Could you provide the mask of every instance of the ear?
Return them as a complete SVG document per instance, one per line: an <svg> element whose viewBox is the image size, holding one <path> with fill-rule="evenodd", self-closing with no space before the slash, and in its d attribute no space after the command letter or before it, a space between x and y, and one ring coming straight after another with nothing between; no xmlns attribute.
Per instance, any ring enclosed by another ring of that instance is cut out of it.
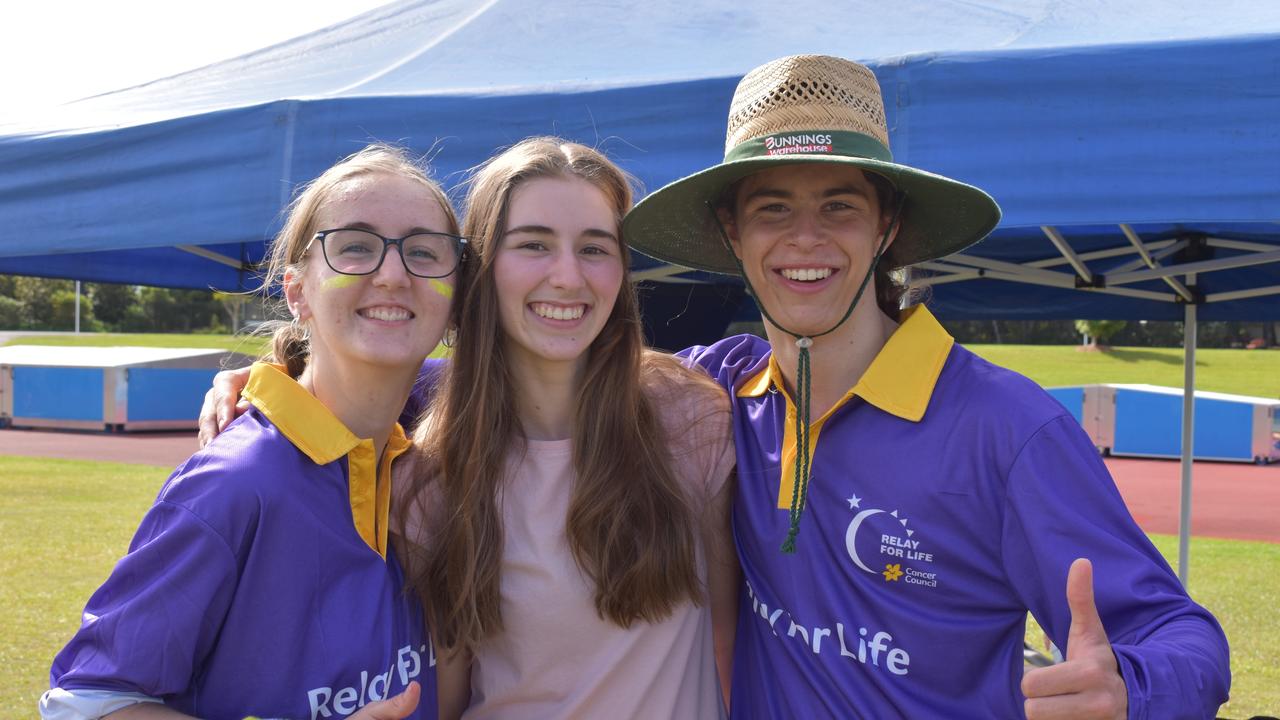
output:
<svg viewBox="0 0 1280 720"><path fill-rule="evenodd" d="M304 322L310 318L310 312L300 271L291 268L285 271L282 279L282 283L286 304L292 316L300 322Z"/></svg>

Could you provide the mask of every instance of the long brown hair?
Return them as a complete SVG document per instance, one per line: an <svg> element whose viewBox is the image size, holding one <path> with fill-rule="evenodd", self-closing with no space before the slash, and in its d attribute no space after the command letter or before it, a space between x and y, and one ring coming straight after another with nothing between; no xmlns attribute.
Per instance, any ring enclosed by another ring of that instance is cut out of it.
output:
<svg viewBox="0 0 1280 720"><path fill-rule="evenodd" d="M423 450L407 497L420 499L429 491L441 510L429 513L424 544L430 549L420 563L410 562L410 581L424 599L437 647L445 652L468 650L503 628L499 596L503 541L501 500L511 448L522 451L523 436L499 313L494 267L498 244L505 231L511 195L520 184L536 178L581 178L604 192L619 222L633 201L629 178L597 150L555 138L531 138L490 159L471 179L463 234L472 240L477 275L462 303L459 340L450 367L415 436ZM644 389L649 372L688 373L674 360L644 351L637 296L628 274L626 242L622 243L623 285L604 328L591 344L577 399L572 437L575 478L564 530L576 564L595 585L594 603L599 615L623 627L665 618L683 601L701 602L702 594L695 553L696 521L693 506L674 470L668 440L652 397ZM407 514L412 502L400 505Z"/></svg>
<svg viewBox="0 0 1280 720"><path fill-rule="evenodd" d="M261 293L281 284L287 271L300 272L306 263L306 253L315 233L322 229L316 226L319 211L341 184L355 178L377 173L408 178L421 184L431 199L439 205L448 223L447 232L458 234L456 215L443 190L430 176L424 161L412 159L405 150L388 144L371 144L336 163L310 182L300 187L287 209L287 216L282 228L273 241L266 262L266 273ZM307 331L299 322L271 324L272 347L264 359L285 365L291 377L301 376L310 353ZM460 294L465 291L464 274L460 270L454 292ZM454 302L452 322L456 327L458 304Z"/></svg>

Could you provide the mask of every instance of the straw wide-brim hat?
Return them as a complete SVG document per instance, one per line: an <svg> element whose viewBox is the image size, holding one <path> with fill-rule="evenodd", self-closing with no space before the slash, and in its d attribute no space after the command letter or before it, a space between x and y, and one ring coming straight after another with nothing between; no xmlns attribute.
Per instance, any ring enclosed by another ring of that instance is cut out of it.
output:
<svg viewBox="0 0 1280 720"><path fill-rule="evenodd" d="M730 106L723 163L668 184L646 197L625 218L623 230L630 246L661 261L716 273L739 274L738 266L723 240L714 210L731 184L753 173L786 164L836 163L884 175L905 198L899 233L882 261L890 269L939 258L965 248L986 236L999 223L1000 211L994 200L982 190L955 180L892 162L880 89L873 72L860 64L830 56L802 55L778 59L752 70L739 82Z"/></svg>

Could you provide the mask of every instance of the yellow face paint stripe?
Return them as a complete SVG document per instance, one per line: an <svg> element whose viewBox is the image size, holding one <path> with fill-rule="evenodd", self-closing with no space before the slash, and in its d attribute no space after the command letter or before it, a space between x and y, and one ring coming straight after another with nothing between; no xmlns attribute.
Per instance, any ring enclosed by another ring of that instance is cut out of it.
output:
<svg viewBox="0 0 1280 720"><path fill-rule="evenodd" d="M362 276L346 275L336 275L327 279L320 284L323 289L340 289L348 287L359 282Z"/></svg>
<svg viewBox="0 0 1280 720"><path fill-rule="evenodd" d="M438 279L433 278L429 280L429 287L442 296L447 299L453 299L454 287Z"/></svg>

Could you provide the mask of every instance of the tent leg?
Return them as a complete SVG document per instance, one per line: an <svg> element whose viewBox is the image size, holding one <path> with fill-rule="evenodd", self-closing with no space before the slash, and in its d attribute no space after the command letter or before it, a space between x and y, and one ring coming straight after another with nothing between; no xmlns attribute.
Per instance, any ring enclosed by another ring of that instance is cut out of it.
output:
<svg viewBox="0 0 1280 720"><path fill-rule="evenodd" d="M1194 400L1195 380L1195 352L1197 343L1196 306L1193 302L1185 305L1184 336L1184 389L1181 448L1181 489L1179 533L1178 576L1185 589L1188 585L1188 572L1193 456Z"/></svg>

